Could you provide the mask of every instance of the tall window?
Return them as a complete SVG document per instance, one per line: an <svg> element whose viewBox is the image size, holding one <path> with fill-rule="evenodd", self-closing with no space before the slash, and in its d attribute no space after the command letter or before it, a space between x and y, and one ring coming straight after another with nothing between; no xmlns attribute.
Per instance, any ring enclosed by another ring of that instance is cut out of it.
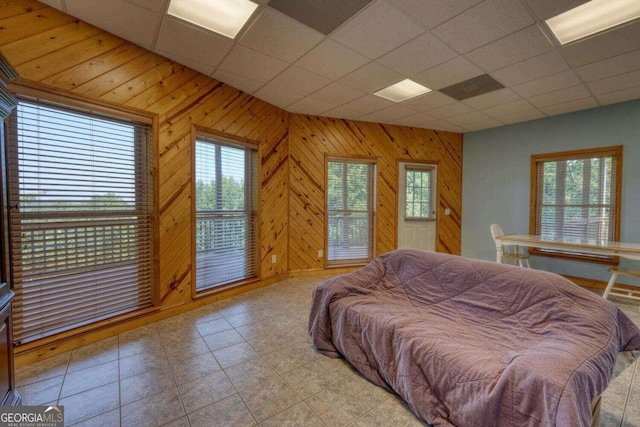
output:
<svg viewBox="0 0 640 427"><path fill-rule="evenodd" d="M532 204L531 233L550 238L567 237L579 240L593 240L614 241L619 239L620 191L620 174L622 163L622 146L601 148L532 156ZM558 254L557 252L534 250L538 254ZM571 255L563 252L564 256Z"/></svg>
<svg viewBox="0 0 640 427"><path fill-rule="evenodd" d="M31 99L22 99L8 122L8 172L12 268L16 301L14 305L14 338L19 344L135 310L150 306L153 263L151 167L152 163L150 127L146 124L129 121Z"/></svg>
<svg viewBox="0 0 640 427"><path fill-rule="evenodd" d="M195 240L196 262L196 292L257 276L257 151L255 147L243 146L198 136L195 143L195 203L196 215Z"/></svg>
<svg viewBox="0 0 640 427"><path fill-rule="evenodd" d="M327 264L332 265L365 263L374 257L375 227L375 164L369 161L336 159L328 161L327 170Z"/></svg>
<svg viewBox="0 0 640 427"><path fill-rule="evenodd" d="M433 167L424 167L406 166L406 183L405 187L406 199L405 219L416 220L431 220L435 219L435 212L434 199L435 201L434 186L435 180Z"/></svg>

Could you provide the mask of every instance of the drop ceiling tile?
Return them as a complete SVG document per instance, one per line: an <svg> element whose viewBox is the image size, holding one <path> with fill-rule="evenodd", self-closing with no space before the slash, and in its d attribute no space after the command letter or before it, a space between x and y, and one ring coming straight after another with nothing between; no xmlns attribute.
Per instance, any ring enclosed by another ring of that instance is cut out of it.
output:
<svg viewBox="0 0 640 427"><path fill-rule="evenodd" d="M482 111L489 116L502 120L502 116L503 117L515 114L521 114L528 111L535 109L536 108L526 100L520 99L520 100L497 105L496 106L484 109Z"/></svg>
<svg viewBox="0 0 640 427"><path fill-rule="evenodd" d="M639 49L640 31L640 20L632 23L568 45L561 47L570 65L574 67L578 67L612 57L635 50Z"/></svg>
<svg viewBox="0 0 640 427"><path fill-rule="evenodd" d="M336 107L336 104L327 103L322 101L317 100L307 97L306 97L288 106L287 109L288 111L301 114L312 115L319 115Z"/></svg>
<svg viewBox="0 0 640 427"><path fill-rule="evenodd" d="M310 97L317 100L329 103L333 103L335 105L341 105L359 98L363 97L366 93L338 83L331 83L325 87L311 94Z"/></svg>
<svg viewBox="0 0 640 427"><path fill-rule="evenodd" d="M234 74L262 82L267 82L288 67L287 63L255 51L240 45L236 45L221 64L219 68Z"/></svg>
<svg viewBox="0 0 640 427"><path fill-rule="evenodd" d="M432 30L435 35L461 53L468 52L529 26L533 24L533 20L518 1L508 0L486 0Z"/></svg>
<svg viewBox="0 0 640 427"><path fill-rule="evenodd" d="M587 82L598 80L622 74L640 69L640 50L636 50L631 52L580 67L577 70L581 77Z"/></svg>
<svg viewBox="0 0 640 427"><path fill-rule="evenodd" d="M185 58L175 54L171 53L164 53L163 56L180 64L187 67L206 75L210 75L215 69L215 66L204 64L195 60L189 58Z"/></svg>
<svg viewBox="0 0 640 427"><path fill-rule="evenodd" d="M542 21L574 8L588 1L589 0L526 0L528 5L538 19Z"/></svg>
<svg viewBox="0 0 640 427"><path fill-rule="evenodd" d="M363 54L371 59L375 59L425 32L412 21L408 17L384 0L377 0L337 30L330 38Z"/></svg>
<svg viewBox="0 0 640 427"><path fill-rule="evenodd" d="M536 109L520 112L500 117L498 120L505 124L510 124L543 118L546 116L542 112Z"/></svg>
<svg viewBox="0 0 640 427"><path fill-rule="evenodd" d="M164 12L167 4L170 0L124 0L126 1L149 10L153 12L158 13Z"/></svg>
<svg viewBox="0 0 640 427"><path fill-rule="evenodd" d="M409 109L397 104L390 107L361 116L359 120L372 122L383 123L389 123L400 118L410 116L415 114L415 111Z"/></svg>
<svg viewBox="0 0 640 427"><path fill-rule="evenodd" d="M459 133L463 133L467 130L465 129L454 125L447 122L447 121L442 120L440 121L436 121L431 123L431 129L438 131L442 131Z"/></svg>
<svg viewBox="0 0 640 427"><path fill-rule="evenodd" d="M351 110L357 111L362 115L367 114L395 105L392 101L387 100L371 94L368 94L363 97L347 103L343 105L345 107Z"/></svg>
<svg viewBox="0 0 640 427"><path fill-rule="evenodd" d="M375 62L370 62L370 63L340 79L339 82L346 85L365 92L370 93L396 83L404 79L402 75Z"/></svg>
<svg viewBox="0 0 640 427"><path fill-rule="evenodd" d="M593 97L588 97L558 104L548 106L540 108L547 116L550 116L568 113L592 108L599 107L597 102Z"/></svg>
<svg viewBox="0 0 640 427"><path fill-rule="evenodd" d="M483 109L506 103L521 99L521 98L510 90L505 88L463 100L463 103L475 109Z"/></svg>
<svg viewBox="0 0 640 427"><path fill-rule="evenodd" d="M433 67L453 58L457 56L457 54L428 32L419 37L394 50L376 61L407 76L411 76L417 73Z"/></svg>
<svg viewBox="0 0 640 427"><path fill-rule="evenodd" d="M399 8L421 25L429 29L431 29L439 25L479 3L484 0L433 0L429 1L419 0L390 0Z"/></svg>
<svg viewBox="0 0 640 427"><path fill-rule="evenodd" d="M473 111L468 113L448 118L447 117L447 121L455 125L463 127L467 127L469 125L480 122L484 122L495 121L494 119L481 112L477 111Z"/></svg>
<svg viewBox="0 0 640 427"><path fill-rule="evenodd" d="M167 16L166 15L162 22L155 46L155 51L164 55L175 55L215 67L219 64L232 47L233 43L232 39L217 35L211 32L205 31L183 21Z"/></svg>
<svg viewBox="0 0 640 427"><path fill-rule="evenodd" d="M273 79L270 83L270 85L282 88L290 92L306 96L329 84L330 80L296 66L291 66Z"/></svg>
<svg viewBox="0 0 640 427"><path fill-rule="evenodd" d="M456 100L438 91L433 91L403 102L404 106L419 112L424 112L432 109L451 104L456 102Z"/></svg>
<svg viewBox="0 0 640 427"><path fill-rule="evenodd" d="M427 114L423 113L418 113L410 116L406 116L392 121L392 124L403 126L415 127L422 128L427 128L428 124L437 121L437 119Z"/></svg>
<svg viewBox="0 0 640 427"><path fill-rule="evenodd" d="M631 88L615 92L606 93L601 95L595 96L601 105L606 105L634 100L640 98L640 86Z"/></svg>
<svg viewBox="0 0 640 427"><path fill-rule="evenodd" d="M64 7L62 0L40 0L40 2L57 9L60 10L64 11L66 10Z"/></svg>
<svg viewBox="0 0 640 427"><path fill-rule="evenodd" d="M239 43L243 45L291 64L314 47L325 38L322 34L274 10L267 7L260 14L253 23L240 38Z"/></svg>
<svg viewBox="0 0 640 427"><path fill-rule="evenodd" d="M328 117L333 117L337 119L353 120L361 116L362 114L355 110L353 110L344 106L341 106L325 112L321 114L321 116Z"/></svg>
<svg viewBox="0 0 640 427"><path fill-rule="evenodd" d="M105 2L104 0L66 0L66 12L86 22L146 48L151 48L158 23L161 15L152 13L146 9L122 0L113 0Z"/></svg>
<svg viewBox="0 0 640 427"><path fill-rule="evenodd" d="M353 110L343 106L338 107L333 109L325 112L320 115L327 117L346 119L349 120L353 120L362 115L360 112Z"/></svg>
<svg viewBox="0 0 640 427"><path fill-rule="evenodd" d="M437 118L442 119L447 119L451 117L457 116L475 111L470 107L460 102L456 102L456 103L434 109L428 111L429 114Z"/></svg>
<svg viewBox="0 0 640 427"><path fill-rule="evenodd" d="M493 128L503 126L503 123L497 120L493 119L489 119L489 120L471 123L463 127L468 131L476 131Z"/></svg>
<svg viewBox="0 0 640 427"><path fill-rule="evenodd" d="M494 71L490 73L494 78L506 86L512 86L560 72L570 68L557 50L554 50L543 54L503 68Z"/></svg>
<svg viewBox="0 0 640 427"><path fill-rule="evenodd" d="M466 57L482 68L488 71L493 71L552 50L553 46L542 32L537 25L533 25L466 54Z"/></svg>
<svg viewBox="0 0 640 427"><path fill-rule="evenodd" d="M527 98L556 90L578 85L582 82L578 78L573 70L568 70L559 73L538 79L512 87L512 89L523 97Z"/></svg>
<svg viewBox="0 0 640 427"><path fill-rule="evenodd" d="M546 107L552 105L580 99L590 97L591 95L587 88L583 85L581 85L572 87L551 92L540 95L538 95L528 98L528 101L537 107Z"/></svg>
<svg viewBox="0 0 640 427"><path fill-rule="evenodd" d="M279 107L284 108L301 99L302 96L285 90L281 88L269 84L256 91L253 95L271 104Z"/></svg>
<svg viewBox="0 0 640 427"><path fill-rule="evenodd" d="M458 57L420 73L411 78L420 83L433 90L444 88L480 75L485 73L480 69L462 56Z"/></svg>
<svg viewBox="0 0 640 427"><path fill-rule="evenodd" d="M595 95L599 95L610 92L614 92L625 89L640 86L640 70L632 72L587 83L591 90Z"/></svg>
<svg viewBox="0 0 640 427"><path fill-rule="evenodd" d="M213 73L212 77L219 81L220 81L244 92L250 94L254 92L264 85L264 83L231 73L222 69L218 69Z"/></svg>
<svg viewBox="0 0 640 427"><path fill-rule="evenodd" d="M369 62L369 59L329 39L327 39L297 61L296 65L320 75L335 80L359 68Z"/></svg>
<svg viewBox="0 0 640 427"><path fill-rule="evenodd" d="M346 21L368 4L372 0L351 0L347 1L339 0L271 0L269 6L322 33L328 35Z"/></svg>

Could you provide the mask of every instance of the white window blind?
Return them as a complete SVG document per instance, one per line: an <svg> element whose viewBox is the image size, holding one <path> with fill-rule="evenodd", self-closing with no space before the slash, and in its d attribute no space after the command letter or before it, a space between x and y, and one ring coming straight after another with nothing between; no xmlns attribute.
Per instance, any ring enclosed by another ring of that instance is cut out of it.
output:
<svg viewBox="0 0 640 427"><path fill-rule="evenodd" d="M251 147L238 146L198 136L195 143L196 226L195 230L196 260L196 292L257 276L257 151Z"/></svg>
<svg viewBox="0 0 640 427"><path fill-rule="evenodd" d="M13 306L14 324L14 338L17 343L23 343L149 306L151 302L152 264L152 236L151 141L149 125L113 118L38 101L22 99L10 119L8 129L8 172L12 271L16 298Z"/></svg>
<svg viewBox="0 0 640 427"><path fill-rule="evenodd" d="M619 153L615 150L605 150L601 152L584 154L576 153L559 154L548 158L534 159L536 179L535 190L535 225L534 233L549 238L569 237L581 240L601 240L608 241L615 240L616 232L616 217L619 204L617 197L617 170Z"/></svg>
<svg viewBox="0 0 640 427"><path fill-rule="evenodd" d="M434 167L406 167L406 200L405 219L415 219L430 220L435 219L434 193L433 189L434 179Z"/></svg>
<svg viewBox="0 0 640 427"><path fill-rule="evenodd" d="M353 264L366 262L374 257L375 227L375 163L353 160L329 160L327 167L327 261L329 265Z"/></svg>

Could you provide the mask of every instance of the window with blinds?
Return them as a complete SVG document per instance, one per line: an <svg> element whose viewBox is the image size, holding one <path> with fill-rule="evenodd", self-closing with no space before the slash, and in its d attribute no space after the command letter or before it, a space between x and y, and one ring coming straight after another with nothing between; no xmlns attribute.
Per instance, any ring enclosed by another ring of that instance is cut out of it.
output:
<svg viewBox="0 0 640 427"><path fill-rule="evenodd" d="M375 178L376 170L375 163L370 161L335 159L327 162L327 265L343 265L365 263L372 259L374 255L375 233Z"/></svg>
<svg viewBox="0 0 640 427"><path fill-rule="evenodd" d="M579 240L615 241L619 239L620 185L620 175L622 156L622 147L611 147L532 156L532 220L531 233L548 238L572 238ZM533 251L539 254L573 255L538 249Z"/></svg>
<svg viewBox="0 0 640 427"><path fill-rule="evenodd" d="M424 167L406 166L406 179L405 192L406 198L405 215L405 219L412 220L435 220L434 191L434 167Z"/></svg>
<svg viewBox="0 0 640 427"><path fill-rule="evenodd" d="M8 124L8 172L12 271L16 296L13 308L15 341L20 344L150 306L153 258L152 251L152 151L149 125L49 103L44 100L21 99Z"/></svg>
<svg viewBox="0 0 640 427"><path fill-rule="evenodd" d="M196 292L247 279L257 277L257 150L253 146L236 145L229 142L207 137L197 136L195 143L195 212Z"/></svg>

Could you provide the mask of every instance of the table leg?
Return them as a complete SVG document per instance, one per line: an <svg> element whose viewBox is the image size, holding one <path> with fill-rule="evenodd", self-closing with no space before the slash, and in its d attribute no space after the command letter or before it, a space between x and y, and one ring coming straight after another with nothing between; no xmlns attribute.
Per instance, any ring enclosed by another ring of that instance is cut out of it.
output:
<svg viewBox="0 0 640 427"><path fill-rule="evenodd" d="M618 275L617 271L613 271L611 277L603 294L603 299L607 299L609 294L611 291L617 279Z"/></svg>

